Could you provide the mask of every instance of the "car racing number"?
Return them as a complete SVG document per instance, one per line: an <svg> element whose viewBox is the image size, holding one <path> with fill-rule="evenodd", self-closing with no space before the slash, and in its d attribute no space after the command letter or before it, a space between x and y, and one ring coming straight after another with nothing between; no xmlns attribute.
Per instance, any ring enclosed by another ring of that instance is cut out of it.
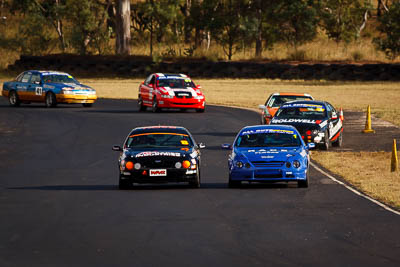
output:
<svg viewBox="0 0 400 267"><path fill-rule="evenodd" d="M35 90L35 94L41 96L43 93L43 88L41 87L36 87Z"/></svg>

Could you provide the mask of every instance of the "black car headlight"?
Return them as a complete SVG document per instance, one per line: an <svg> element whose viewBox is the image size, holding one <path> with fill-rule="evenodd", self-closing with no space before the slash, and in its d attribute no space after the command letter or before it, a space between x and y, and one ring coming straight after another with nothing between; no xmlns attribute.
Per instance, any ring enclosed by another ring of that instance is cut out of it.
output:
<svg viewBox="0 0 400 267"><path fill-rule="evenodd" d="M139 170L141 168L141 164L137 162L137 163L134 164L134 168L137 170Z"/></svg>

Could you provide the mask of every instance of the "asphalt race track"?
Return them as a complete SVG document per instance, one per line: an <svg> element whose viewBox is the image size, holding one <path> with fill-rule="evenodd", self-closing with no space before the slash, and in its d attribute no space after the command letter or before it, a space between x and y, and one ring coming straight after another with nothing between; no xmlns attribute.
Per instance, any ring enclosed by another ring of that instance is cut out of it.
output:
<svg viewBox="0 0 400 267"><path fill-rule="evenodd" d="M23 105L18 108L11 108L5 99L0 99L0 266L228 266L400 266L400 217L353 193L311 168L309 189L297 188L296 184L250 184L238 189L228 189L227 184L227 151L219 148L222 143L232 142L238 130L244 126L259 123L259 116L251 111L222 107L208 106L205 113L167 111L159 114L137 112L136 101L118 100L99 100L93 108L62 105L54 109L47 109L41 104ZM117 153L111 150L112 145L121 145L130 129L138 126L159 125L180 125L188 128L198 142L204 142L207 146L202 155L202 188L193 190L184 184L143 185L131 190L119 190L117 186Z"/></svg>

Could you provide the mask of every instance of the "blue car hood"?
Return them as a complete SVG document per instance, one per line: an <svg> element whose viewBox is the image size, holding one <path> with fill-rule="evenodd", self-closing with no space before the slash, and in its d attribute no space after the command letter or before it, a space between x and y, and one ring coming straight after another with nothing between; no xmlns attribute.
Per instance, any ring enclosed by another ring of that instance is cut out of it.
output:
<svg viewBox="0 0 400 267"><path fill-rule="evenodd" d="M236 148L237 155L242 155L250 161L285 161L289 158L297 155L300 153L306 155L305 150L301 147L294 148L292 147L268 147L260 148Z"/></svg>

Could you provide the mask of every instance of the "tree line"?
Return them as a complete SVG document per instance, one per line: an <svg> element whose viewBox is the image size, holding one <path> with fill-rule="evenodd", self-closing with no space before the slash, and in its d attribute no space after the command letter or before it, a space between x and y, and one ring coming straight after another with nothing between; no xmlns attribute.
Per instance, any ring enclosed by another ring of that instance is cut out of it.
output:
<svg viewBox="0 0 400 267"><path fill-rule="evenodd" d="M190 57L195 50L202 46L208 49L213 45L221 46L227 58L231 60L233 55L244 48L254 49L254 58L261 58L262 51L281 41L296 50L302 44L313 41L318 34L323 34L338 43L343 42L348 43L361 38L368 25L374 29L373 41L377 49L384 51L389 58L394 59L400 54L400 0L139 0L135 1L123 0L0 0L1 8L1 23L7 23L6 15L19 17L16 34L11 38L0 37L0 45L19 49L26 54L43 54L55 43L62 52L73 51L80 54L130 54L130 47L140 44L147 44L152 56L155 44L169 45L178 44L186 47L185 54ZM171 49L167 54L175 57L175 51ZM115 38L115 46L111 44Z"/></svg>

